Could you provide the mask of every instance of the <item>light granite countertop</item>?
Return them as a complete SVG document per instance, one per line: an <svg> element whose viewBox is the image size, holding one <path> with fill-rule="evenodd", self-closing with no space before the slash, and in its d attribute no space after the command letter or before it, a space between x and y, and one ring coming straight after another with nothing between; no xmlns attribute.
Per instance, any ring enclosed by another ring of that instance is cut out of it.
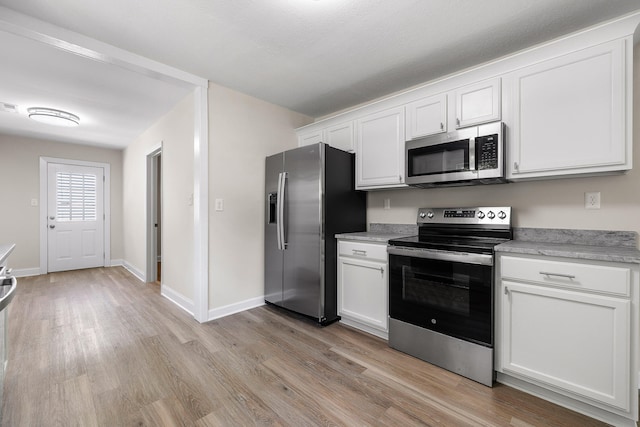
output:
<svg viewBox="0 0 640 427"><path fill-rule="evenodd" d="M514 240L496 246L496 252L525 254L610 262L636 263L640 265L640 252L637 248L636 243L637 236L635 232L586 230L515 228L514 233Z"/></svg>
<svg viewBox="0 0 640 427"><path fill-rule="evenodd" d="M403 237L407 237L413 234L401 234L389 232L355 232L351 233L344 233L335 235L336 239L346 240L365 241L372 242L387 243L389 240Z"/></svg>
<svg viewBox="0 0 640 427"><path fill-rule="evenodd" d="M418 235L417 225L413 224L386 224L372 223L369 227L369 231L364 232L342 233L335 235L336 239L351 240L385 243L392 239Z"/></svg>
<svg viewBox="0 0 640 427"><path fill-rule="evenodd" d="M15 247L15 244L2 244L4 245L0 245L0 266L4 263Z"/></svg>

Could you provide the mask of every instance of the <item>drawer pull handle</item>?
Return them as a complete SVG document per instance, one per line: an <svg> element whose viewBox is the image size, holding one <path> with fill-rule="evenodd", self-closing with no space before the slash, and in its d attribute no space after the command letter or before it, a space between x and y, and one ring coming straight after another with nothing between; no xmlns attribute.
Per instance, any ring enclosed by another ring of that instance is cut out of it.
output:
<svg viewBox="0 0 640 427"><path fill-rule="evenodd" d="M570 279L575 279L575 275L565 274L560 273L542 272L541 270L540 274L542 275L549 276L553 276L565 278Z"/></svg>
<svg viewBox="0 0 640 427"><path fill-rule="evenodd" d="M368 251L364 250L353 249L353 254L356 255L366 256L367 252Z"/></svg>

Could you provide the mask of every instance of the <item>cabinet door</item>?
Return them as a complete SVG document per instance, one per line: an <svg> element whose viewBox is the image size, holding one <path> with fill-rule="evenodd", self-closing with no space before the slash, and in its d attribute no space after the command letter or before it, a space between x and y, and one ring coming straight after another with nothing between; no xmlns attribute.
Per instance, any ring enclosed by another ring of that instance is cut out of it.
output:
<svg viewBox="0 0 640 427"><path fill-rule="evenodd" d="M509 137L511 160L508 164L513 167L509 174L511 178L560 175L622 169L626 162L625 103L624 40L617 40L521 69L508 77L514 106Z"/></svg>
<svg viewBox="0 0 640 427"><path fill-rule="evenodd" d="M440 94L416 101L406 105L406 138L409 140L434 134L445 132L447 127L447 98L446 94Z"/></svg>
<svg viewBox="0 0 640 427"><path fill-rule="evenodd" d="M531 285L503 280L501 299L502 315L501 352L502 370L506 373L514 373L553 386L560 392L570 392L628 411L630 407L630 329L631 321L629 300Z"/></svg>
<svg viewBox="0 0 640 427"><path fill-rule="evenodd" d="M501 78L496 78L461 87L455 91L456 112L455 125L456 129L488 122L501 120Z"/></svg>
<svg viewBox="0 0 640 427"><path fill-rule="evenodd" d="M299 147L318 143L323 142L323 134L322 129L317 129L317 130L298 133L298 145Z"/></svg>
<svg viewBox="0 0 640 427"><path fill-rule="evenodd" d="M344 257L339 257L338 268L338 286L339 290L338 301L338 314L359 321L384 332L388 331L388 310L387 306L388 294L387 286L388 274L387 264L383 263Z"/></svg>
<svg viewBox="0 0 640 427"><path fill-rule="evenodd" d="M405 139L404 128L404 107L387 110L364 117L356 121L356 189L395 187L404 186L404 145Z"/></svg>
<svg viewBox="0 0 640 427"><path fill-rule="evenodd" d="M354 134L353 121L343 123L329 127L324 130L324 142L333 147L348 152L354 152Z"/></svg>

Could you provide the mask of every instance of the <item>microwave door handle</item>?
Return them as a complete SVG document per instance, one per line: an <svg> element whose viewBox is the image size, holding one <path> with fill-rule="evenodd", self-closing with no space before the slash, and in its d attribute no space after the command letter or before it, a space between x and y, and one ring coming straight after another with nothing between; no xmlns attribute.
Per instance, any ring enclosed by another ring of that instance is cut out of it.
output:
<svg viewBox="0 0 640 427"><path fill-rule="evenodd" d="M475 171L477 170L476 151L476 139L475 137L471 137L470 139L469 137L469 171Z"/></svg>

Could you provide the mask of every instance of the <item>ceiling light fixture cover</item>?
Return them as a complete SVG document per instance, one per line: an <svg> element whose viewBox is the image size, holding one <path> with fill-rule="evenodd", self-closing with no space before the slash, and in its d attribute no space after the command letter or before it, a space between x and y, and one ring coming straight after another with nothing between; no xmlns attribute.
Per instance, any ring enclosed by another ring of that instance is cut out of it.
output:
<svg viewBox="0 0 640 427"><path fill-rule="evenodd" d="M35 107L31 108L28 108L28 114L31 119L44 123L53 125L69 127L78 126L80 120L78 116L61 110L41 107Z"/></svg>

